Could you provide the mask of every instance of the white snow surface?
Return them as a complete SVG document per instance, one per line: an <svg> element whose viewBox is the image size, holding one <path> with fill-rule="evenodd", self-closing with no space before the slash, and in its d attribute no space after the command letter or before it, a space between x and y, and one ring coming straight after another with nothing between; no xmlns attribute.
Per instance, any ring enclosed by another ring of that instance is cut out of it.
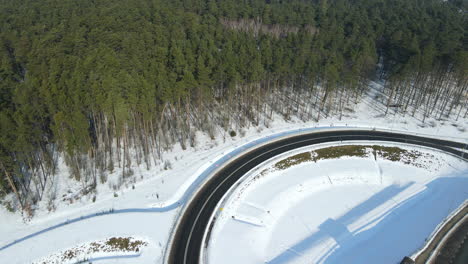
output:
<svg viewBox="0 0 468 264"><path fill-rule="evenodd" d="M289 156L310 150L310 147L292 151L269 160L244 176L241 183L232 188L218 207L215 223L210 235L209 246L204 252L204 263L360 263L399 263L404 256L410 255L422 247L435 229L448 215L466 202L468 198L468 163L437 151L404 146L399 146L405 149L431 153L433 157L418 157L417 166L371 157L353 157L305 162L283 170L274 167L275 163ZM382 142L382 145L396 145Z"/></svg>
<svg viewBox="0 0 468 264"><path fill-rule="evenodd" d="M49 192L37 206L33 218L25 219L19 212L12 213L0 204L0 263L31 263L67 249L93 241L105 239L116 236L144 237L149 244L137 258L119 258L114 254L109 254L108 258L98 263L162 263L164 253L174 222L180 214L181 207L211 172L248 149L282 136L319 129L336 129L340 126L345 127L373 127L417 133L428 134L436 137L468 142L468 119L450 117L441 121L429 117L423 125L418 117L395 115L390 111L387 116L383 116L383 99L376 100L379 87L378 83L371 83L368 96L354 108L355 112L346 112L341 121L336 117L325 118L317 122L303 122L295 118L286 121L279 116L275 116L273 120L256 127L245 128L238 136L230 137L227 132L219 133L213 141L206 134L198 133L196 137L197 145L184 150L178 145L168 152L164 153L164 160L170 162L172 169L164 170L162 163L154 165L150 168L133 163L132 168L134 174L123 181L119 182L121 170L116 163L114 172L107 172L107 181L103 184L99 184L95 193L79 195L84 186L72 178L62 159L60 160L58 173L48 186L54 192ZM339 185L339 189L352 187ZM451 212L447 209L445 216ZM450 194L447 199L452 199ZM325 206L324 210L331 206Z"/></svg>

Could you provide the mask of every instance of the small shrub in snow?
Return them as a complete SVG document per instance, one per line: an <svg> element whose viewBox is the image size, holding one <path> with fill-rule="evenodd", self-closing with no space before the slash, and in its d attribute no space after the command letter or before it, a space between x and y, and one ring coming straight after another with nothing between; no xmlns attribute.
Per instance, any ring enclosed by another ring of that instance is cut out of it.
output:
<svg viewBox="0 0 468 264"><path fill-rule="evenodd" d="M240 132L240 137L244 137L246 133L242 128L239 132Z"/></svg>
<svg viewBox="0 0 468 264"><path fill-rule="evenodd" d="M106 182L107 182L107 173L105 171L101 170L100 170L99 174L99 178L102 185L103 184Z"/></svg>
<svg viewBox="0 0 468 264"><path fill-rule="evenodd" d="M133 169L126 169L128 170L124 170L124 174L123 177L125 178L130 177L134 175L134 173Z"/></svg>
<svg viewBox="0 0 468 264"><path fill-rule="evenodd" d="M180 145L182 149L182 150L186 150L187 148L184 140L183 139L180 143Z"/></svg>
<svg viewBox="0 0 468 264"><path fill-rule="evenodd" d="M114 169L114 165L113 160L110 160L108 166L108 171L110 171L112 173Z"/></svg>
<svg viewBox="0 0 468 264"><path fill-rule="evenodd" d="M23 212L25 213L25 217L29 219L31 219L34 215L34 209L32 205L30 204L32 203L27 202L24 207L23 210L24 208Z"/></svg>
<svg viewBox="0 0 468 264"><path fill-rule="evenodd" d="M55 199L49 199L47 205L47 210L50 212L52 212L56 210Z"/></svg>
<svg viewBox="0 0 468 264"><path fill-rule="evenodd" d="M209 124L208 128L207 129L208 134L211 140L215 140L216 134L216 133L215 129L213 125Z"/></svg>
<svg viewBox="0 0 468 264"><path fill-rule="evenodd" d="M80 181L81 177L79 168L76 166L70 166L69 168L69 172L70 176L76 180L76 181Z"/></svg>
<svg viewBox="0 0 468 264"><path fill-rule="evenodd" d="M5 207L9 212L14 213L16 211L14 206L11 205L13 204L9 201L7 201L3 202L3 203Z"/></svg>
<svg viewBox="0 0 468 264"><path fill-rule="evenodd" d="M191 131L189 137L190 146L193 148L197 147L196 146L196 136L195 132Z"/></svg>
<svg viewBox="0 0 468 264"><path fill-rule="evenodd" d="M164 163L164 170L167 170L172 169L172 165L170 161L168 160L167 159Z"/></svg>

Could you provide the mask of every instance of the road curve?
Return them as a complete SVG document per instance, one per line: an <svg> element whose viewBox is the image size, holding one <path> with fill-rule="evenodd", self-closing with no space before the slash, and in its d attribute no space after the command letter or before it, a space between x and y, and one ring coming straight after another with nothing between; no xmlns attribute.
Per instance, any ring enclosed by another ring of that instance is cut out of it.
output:
<svg viewBox="0 0 468 264"><path fill-rule="evenodd" d="M468 148L466 143L455 142L451 141L399 133L370 130L337 130L333 131L312 132L307 134L303 134L282 139L263 145L240 156L226 165L208 180L190 201L180 219L179 223L171 240L170 250L167 260L169 264L188 264L199 263L200 252L202 246L204 233L208 226L210 218L218 203L233 184L247 172L259 164L268 159L285 152L297 148L321 143L332 142L337 142L354 140L371 141L384 141L404 143L434 148L447 152L462 158L468 159Z"/></svg>

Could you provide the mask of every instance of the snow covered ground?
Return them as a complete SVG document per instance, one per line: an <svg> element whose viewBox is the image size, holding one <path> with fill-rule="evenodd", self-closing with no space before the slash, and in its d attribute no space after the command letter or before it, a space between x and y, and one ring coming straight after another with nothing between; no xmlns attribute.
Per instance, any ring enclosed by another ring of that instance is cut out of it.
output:
<svg viewBox="0 0 468 264"><path fill-rule="evenodd" d="M162 163L147 170L144 165L132 167L134 174L123 182L119 182L120 169L108 173L106 183L98 185L96 193L82 194L83 186L69 177L69 172L62 163L54 183L51 197L46 197L38 204L33 219L25 219L18 213L9 212L5 206L0 205L0 260L7 260L7 263L30 263L76 246L117 236L144 238L148 245L134 258L119 258L119 253L108 253L104 263L160 263L174 221L180 213L180 207L212 170L216 169L235 155L275 137L296 133L302 130L312 130L321 127L353 126L360 127L376 127L428 134L444 138L467 142L468 119L450 119L438 121L430 118L423 125L418 117L391 115L383 116L382 103L375 99L378 85L374 83L369 91L369 96L356 106L354 112L346 112L341 121L334 117L323 119L318 122L304 122L294 119L287 121L278 116L267 126L249 127L235 137L219 133L213 141L206 135L198 132L196 147L183 150L177 145L169 152L164 154L165 161L170 163L172 168L165 170Z"/></svg>
<svg viewBox="0 0 468 264"><path fill-rule="evenodd" d="M283 169L275 164L299 153L311 151L310 147L301 149L273 158L244 176L241 184L232 189L219 206L215 223L204 258L208 263L399 263L404 256L410 255L422 247L435 228L452 212L468 200L468 164L454 157L435 151L411 147L401 147L422 154L413 162L391 161L378 155L375 160L371 149L366 157L347 157L308 161Z"/></svg>
<svg viewBox="0 0 468 264"><path fill-rule="evenodd" d="M138 239L131 237L113 237L108 239L95 241L75 246L70 248L45 257L33 263L35 264L48 263L66 264L69 263L77 263L77 260L83 262L93 262L106 260L127 259L136 258L140 257L142 249L148 246L148 242L143 239ZM115 255L108 256L111 252Z"/></svg>

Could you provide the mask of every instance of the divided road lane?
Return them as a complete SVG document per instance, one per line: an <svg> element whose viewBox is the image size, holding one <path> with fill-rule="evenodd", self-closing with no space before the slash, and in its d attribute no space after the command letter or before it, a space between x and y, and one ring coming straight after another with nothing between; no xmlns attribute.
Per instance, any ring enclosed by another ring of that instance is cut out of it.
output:
<svg viewBox="0 0 468 264"><path fill-rule="evenodd" d="M468 147L466 143L455 142L451 141L392 132L386 132L375 130L339 130L333 131L313 132L290 137L269 143L254 149L238 157L226 165L207 181L189 202L185 209L173 236L169 255L167 259L169 264L190 264L199 263L200 253L202 247L204 233L208 226L211 216L217 205L224 195L234 183L250 170L262 162L287 151L302 147L321 143L349 141L359 140L364 141L381 141L396 142L429 147L444 151L468 160Z"/></svg>

